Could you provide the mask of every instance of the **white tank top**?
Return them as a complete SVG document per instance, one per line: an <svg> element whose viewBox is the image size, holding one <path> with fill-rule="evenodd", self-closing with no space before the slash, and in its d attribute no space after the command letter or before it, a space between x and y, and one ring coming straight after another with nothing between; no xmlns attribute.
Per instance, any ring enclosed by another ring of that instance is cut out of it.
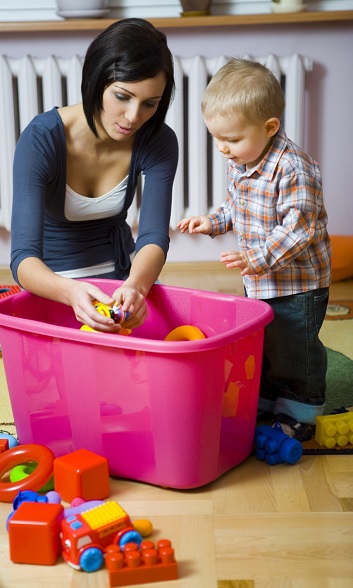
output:
<svg viewBox="0 0 353 588"><path fill-rule="evenodd" d="M97 198L92 198L78 194L67 185L66 186L64 213L67 220L72 221L81 221L105 218L116 215L122 210L126 193L126 189L128 180L128 175L117 186L107 193ZM59 276L70 278L82 278L114 271L115 265L114 260L88 267L56 272Z"/></svg>
<svg viewBox="0 0 353 588"><path fill-rule="evenodd" d="M96 198L92 198L78 194L66 184L66 189L64 213L67 220L72 221L81 221L105 218L116 215L122 210L125 197L128 179L127 175L119 184L106 194Z"/></svg>

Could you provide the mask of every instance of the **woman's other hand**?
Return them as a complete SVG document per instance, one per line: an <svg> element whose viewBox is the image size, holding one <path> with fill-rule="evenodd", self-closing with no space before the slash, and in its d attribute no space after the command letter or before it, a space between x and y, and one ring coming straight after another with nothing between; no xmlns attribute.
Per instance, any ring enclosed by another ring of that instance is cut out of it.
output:
<svg viewBox="0 0 353 588"><path fill-rule="evenodd" d="M120 304L125 312L129 312L129 318L123 323L123 327L131 329L142 325L147 316L147 306L145 298L136 288L124 284L114 292L113 297L117 304Z"/></svg>

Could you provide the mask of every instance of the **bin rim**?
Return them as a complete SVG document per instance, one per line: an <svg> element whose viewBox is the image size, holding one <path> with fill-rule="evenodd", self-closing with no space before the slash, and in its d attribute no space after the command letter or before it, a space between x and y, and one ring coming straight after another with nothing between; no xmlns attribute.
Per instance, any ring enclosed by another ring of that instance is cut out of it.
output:
<svg viewBox="0 0 353 588"><path fill-rule="evenodd" d="M125 336L112 333L107 333L83 331L77 328L49 324L35 320L22 318L20 322L18 317L3 313L1 306L10 304L10 298L31 297L35 295L25 291L17 293L0 300L0 335L3 329L9 329L24 332L28 334L45 336L54 339L61 339L86 344L136 351L144 351L149 353L174 354L195 353L216 349L235 342L244 338L248 335L263 329L273 318L273 311L270 305L263 301L230 294L213 292L204 290L204 294L214 296L219 300L220 296L226 301L234 300L234 302L241 299L242 303L256 305L261 308L261 312L256 314L255 318L250 320L245 324L239 325L226 332L209 336L204 339L185 341L168 341L137 337L132 334ZM159 287L191 293L200 292L194 289L175 286L165 286L161 284L155 284L152 288ZM102 280L86 279L91 283L111 282L111 280Z"/></svg>

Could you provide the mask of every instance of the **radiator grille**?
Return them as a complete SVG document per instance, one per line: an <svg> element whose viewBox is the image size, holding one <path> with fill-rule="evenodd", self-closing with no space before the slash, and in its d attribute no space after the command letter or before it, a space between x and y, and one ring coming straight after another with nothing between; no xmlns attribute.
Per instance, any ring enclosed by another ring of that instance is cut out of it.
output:
<svg viewBox="0 0 353 588"><path fill-rule="evenodd" d="M202 95L210 78L229 59L226 55L208 58L197 56L185 58L174 56L176 85L176 94L165 121L175 130L179 141L180 158L173 191L173 202L170 226L172 231L183 216L189 215L206 214L222 203L226 194L226 161L218 152L210 139L203 121L200 107ZM34 116L53 107L74 104L81 100L80 88L83 58L78 56L63 58L52 56L41 58L26 56L19 58L10 58L3 55L0 59L0 88L2 99L0 103L0 127L2 131L0 137L0 225L10 231L12 192L12 165L15 146L20 134ZM264 57L244 56L261 62L271 69L281 83L285 93L286 103L283 124L286 131L292 140L301 145L303 140L304 118L305 72L312 69L312 59L295 54L286 57L270 54ZM138 224L140 202L138 197L129 211L128 222L135 228Z"/></svg>

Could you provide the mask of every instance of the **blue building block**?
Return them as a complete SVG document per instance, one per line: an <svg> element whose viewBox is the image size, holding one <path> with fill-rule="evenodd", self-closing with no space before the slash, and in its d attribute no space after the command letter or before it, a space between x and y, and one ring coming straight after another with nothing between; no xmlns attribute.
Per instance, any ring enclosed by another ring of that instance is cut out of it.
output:
<svg viewBox="0 0 353 588"><path fill-rule="evenodd" d="M303 448L301 443L285 434L279 424L274 427L266 425L261 425L257 427L256 426L254 443L256 448L255 455L259 460L265 461L269 465L274 465L282 463L293 464L297 463L303 452Z"/></svg>

